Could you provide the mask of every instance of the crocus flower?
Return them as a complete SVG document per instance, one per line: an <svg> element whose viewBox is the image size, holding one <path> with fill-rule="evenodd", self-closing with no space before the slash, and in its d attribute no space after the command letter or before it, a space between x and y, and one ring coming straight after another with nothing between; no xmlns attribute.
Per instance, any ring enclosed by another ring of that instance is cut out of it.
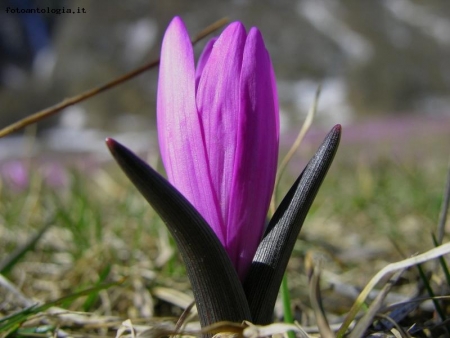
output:
<svg viewBox="0 0 450 338"><path fill-rule="evenodd" d="M275 178L278 152L279 126L279 115L274 73L269 55L265 47L261 34L257 28L252 28L248 33L240 22L231 23L217 39L212 39L206 46L196 67L192 45L185 26L180 17L175 17L169 25L162 44L157 102L157 122L161 155L170 182L191 202L212 228L227 252L240 278L244 279L262 236Z"/></svg>
<svg viewBox="0 0 450 338"><path fill-rule="evenodd" d="M162 157L170 182L127 148L111 138L106 139L107 146L124 172L162 219L173 236L183 258L196 302L202 328L223 321L236 322L249 321L263 325L271 323L275 303L283 275L300 229L338 148L341 132L340 125L334 127L281 202L262 235L268 206L273 187L277 160L279 129L277 99L272 65L259 31L253 27L247 34L240 23L230 24L220 37L209 42L195 68L192 46L183 23L180 18L175 18L166 32L162 46L158 94L158 130ZM209 337L208 330L203 335Z"/></svg>

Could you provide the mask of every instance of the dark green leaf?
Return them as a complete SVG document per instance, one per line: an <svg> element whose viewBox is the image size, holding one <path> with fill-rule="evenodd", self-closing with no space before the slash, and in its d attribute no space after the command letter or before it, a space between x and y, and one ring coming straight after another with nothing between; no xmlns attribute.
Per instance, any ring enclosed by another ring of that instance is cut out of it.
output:
<svg viewBox="0 0 450 338"><path fill-rule="evenodd" d="M250 312L243 288L229 258L222 245L208 224L186 198L164 178L129 150L117 142L111 139L107 139L107 145L124 172L164 221L175 240L186 265L189 278L191 282L202 326L209 325L221 321L240 322L244 320L251 320Z"/></svg>
<svg viewBox="0 0 450 338"><path fill-rule="evenodd" d="M287 194L276 211L257 250L244 286L254 323L264 325L272 322L273 310L283 276L296 240L306 216L332 162L338 147L341 133L341 126L337 125L331 130L318 150Z"/></svg>

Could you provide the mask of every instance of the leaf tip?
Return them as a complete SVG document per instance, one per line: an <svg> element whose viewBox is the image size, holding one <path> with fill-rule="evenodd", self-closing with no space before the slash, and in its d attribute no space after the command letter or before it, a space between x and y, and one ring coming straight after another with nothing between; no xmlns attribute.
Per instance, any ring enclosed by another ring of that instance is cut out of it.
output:
<svg viewBox="0 0 450 338"><path fill-rule="evenodd" d="M114 157L118 153L116 152L120 149L117 149L122 145L112 138L108 137L105 140L105 142L109 150Z"/></svg>
<svg viewBox="0 0 450 338"><path fill-rule="evenodd" d="M117 142L113 139L109 137L108 136L105 140L105 142L107 145L109 149L113 148L115 143Z"/></svg>

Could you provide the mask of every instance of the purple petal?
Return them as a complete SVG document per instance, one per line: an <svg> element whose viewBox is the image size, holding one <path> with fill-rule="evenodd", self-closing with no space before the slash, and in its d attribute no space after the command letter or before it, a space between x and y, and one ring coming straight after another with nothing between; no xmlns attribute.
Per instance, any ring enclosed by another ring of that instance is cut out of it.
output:
<svg viewBox="0 0 450 338"><path fill-rule="evenodd" d="M277 150L278 148L279 136L280 132L279 109L279 104L277 90L276 82L276 78L272 63L271 62L270 55L268 54L270 64L271 72L271 80L273 93L274 109L275 118L276 126ZM277 152L277 159L278 157L278 150ZM275 174L276 176L276 171Z"/></svg>
<svg viewBox="0 0 450 338"><path fill-rule="evenodd" d="M215 37L208 41L208 42L202 52L198 61L196 71L196 89L198 86L198 84L200 80L201 75L206 64L212 51L214 44L217 40L217 37Z"/></svg>
<svg viewBox="0 0 450 338"><path fill-rule="evenodd" d="M162 158L169 180L194 206L201 214L209 224L219 224L218 204L213 196L209 181L208 167L201 126L196 107L195 96L195 71L193 50L191 42L185 26L180 17L175 17L170 24L165 34L162 45L157 98L157 114L158 136ZM218 237L223 242L223 238Z"/></svg>
<svg viewBox="0 0 450 338"><path fill-rule="evenodd" d="M246 35L245 29L242 24L237 22L229 25L216 41L202 72L197 90L197 107L203 124L204 138L209 165L212 188L216 197L220 204L222 219L219 224L210 224L216 233L221 232L224 238L226 234L226 225L228 221L229 206L235 159L235 151L237 143L237 130L240 100L239 85ZM227 250L226 241L224 245Z"/></svg>
<svg viewBox="0 0 450 338"><path fill-rule="evenodd" d="M245 46L240 83L240 106L238 124L238 137L231 194L232 198L229 208L229 215L227 229L227 246L232 254L231 258L242 280L245 276L262 235L268 208L274 184L278 152L278 108L274 107L277 102L276 93L274 86L274 78L269 56L260 33L256 28L252 28L248 35Z"/></svg>

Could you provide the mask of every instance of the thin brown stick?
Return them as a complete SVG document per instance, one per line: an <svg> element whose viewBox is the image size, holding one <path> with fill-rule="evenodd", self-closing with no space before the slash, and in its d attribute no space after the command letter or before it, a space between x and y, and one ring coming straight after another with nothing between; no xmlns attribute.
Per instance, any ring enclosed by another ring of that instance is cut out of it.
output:
<svg viewBox="0 0 450 338"><path fill-rule="evenodd" d="M449 209L450 203L450 162L449 160L447 179L445 189L443 196L443 200L439 217L437 236L437 241L438 245L441 245L442 243L445 232L445 226Z"/></svg>
<svg viewBox="0 0 450 338"><path fill-rule="evenodd" d="M381 314L379 313L375 315L375 318L378 318L387 321L399 332L401 336L407 338L411 338L411 335L403 328L392 318L387 315Z"/></svg>
<svg viewBox="0 0 450 338"><path fill-rule="evenodd" d="M330 327L330 326L326 317L322 302L321 292L320 288L321 270L320 261L317 265L311 255L309 253L306 257L306 261L305 264L309 281L309 296L310 300L315 316L317 324L321 337L328 338L333 338L334 334Z"/></svg>
<svg viewBox="0 0 450 338"><path fill-rule="evenodd" d="M288 152L283 159L281 163L278 168L274 184L275 188L273 193L270 204L270 214L272 215L275 213L277 201L276 198L276 194L277 190L281 177L290 161L300 146L302 142L304 137L311 126L315 115L317 110L318 102L321 90L321 85L319 85L316 91L315 96L313 103L299 132L294 142Z"/></svg>
<svg viewBox="0 0 450 338"><path fill-rule="evenodd" d="M191 312L192 309L195 305L195 301L192 301L189 305L183 312L179 318L176 324L175 328L175 332L179 332L181 328L185 322ZM176 337L176 335L172 335L171 338Z"/></svg>
<svg viewBox="0 0 450 338"><path fill-rule="evenodd" d="M55 105L28 116L0 130L0 138L19 130L31 124L53 115L65 108L83 101L120 84L142 73L147 70L152 68L159 64L159 59L156 59L147 64L105 84L86 91L81 94L68 98Z"/></svg>
<svg viewBox="0 0 450 338"><path fill-rule="evenodd" d="M31 124L53 115L65 108L86 100L109 89L127 81L156 66L159 64L159 58L152 61L132 71L105 84L86 91L81 94L68 98L53 106L37 112L10 125L0 130L0 138L19 130ZM191 42L195 44L203 38L217 30L228 22L228 18L222 18L207 27L198 34L195 37Z"/></svg>

